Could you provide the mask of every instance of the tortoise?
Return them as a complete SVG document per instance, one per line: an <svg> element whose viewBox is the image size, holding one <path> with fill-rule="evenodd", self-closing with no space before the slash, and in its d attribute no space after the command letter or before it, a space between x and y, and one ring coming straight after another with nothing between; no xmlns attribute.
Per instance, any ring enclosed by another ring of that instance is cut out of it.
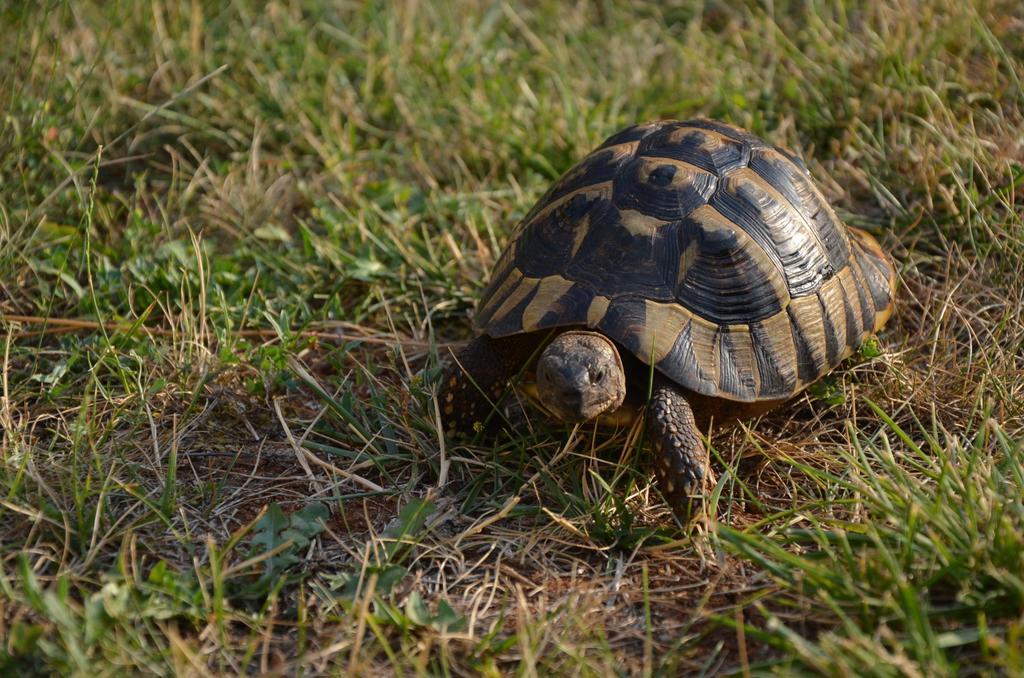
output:
<svg viewBox="0 0 1024 678"><path fill-rule="evenodd" d="M438 395L446 432L469 432L503 413L494 410L512 378L521 372L536 375L527 389L546 411L562 422L624 422L644 412L647 439L653 449L655 474L662 494L681 520L687 521L715 481L700 432L706 425L761 414L793 397L857 350L865 339L882 328L894 309L894 264L868 232L842 224L797 156L737 127L713 120L696 120L641 123L616 133L559 179L515 228L483 294L473 322L478 336L462 349L443 374Z"/></svg>

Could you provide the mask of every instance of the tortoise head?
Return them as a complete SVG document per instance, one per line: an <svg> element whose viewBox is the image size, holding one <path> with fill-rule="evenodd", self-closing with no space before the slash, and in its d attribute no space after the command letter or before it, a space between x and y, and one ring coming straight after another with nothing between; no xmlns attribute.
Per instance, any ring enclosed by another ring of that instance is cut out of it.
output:
<svg viewBox="0 0 1024 678"><path fill-rule="evenodd" d="M556 417L567 424L585 421L616 410L623 402L626 391L625 374L619 352L611 340L597 333L580 331L568 331L559 335L545 348L537 362L536 373L537 392L541 403Z"/></svg>

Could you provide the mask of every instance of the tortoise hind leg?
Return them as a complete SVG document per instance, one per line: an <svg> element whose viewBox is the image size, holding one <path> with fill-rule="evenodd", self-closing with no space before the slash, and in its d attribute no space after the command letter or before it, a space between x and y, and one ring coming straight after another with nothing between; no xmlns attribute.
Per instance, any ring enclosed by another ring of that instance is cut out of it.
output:
<svg viewBox="0 0 1024 678"><path fill-rule="evenodd" d="M673 511L684 524L692 518L700 507L714 482L714 477L709 465L708 454L695 423L692 409L680 388L666 381L660 380L656 384L647 408L646 431L654 452L655 472L660 489Z"/></svg>
<svg viewBox="0 0 1024 678"><path fill-rule="evenodd" d="M482 336L471 340L454 358L444 370L438 393L440 411L445 432L449 434L461 433L472 434L480 424L488 433L495 433L501 428L504 418L503 414L495 407L502 398L509 379L516 375L530 358L537 345L536 338L526 335L514 335L498 339Z"/></svg>

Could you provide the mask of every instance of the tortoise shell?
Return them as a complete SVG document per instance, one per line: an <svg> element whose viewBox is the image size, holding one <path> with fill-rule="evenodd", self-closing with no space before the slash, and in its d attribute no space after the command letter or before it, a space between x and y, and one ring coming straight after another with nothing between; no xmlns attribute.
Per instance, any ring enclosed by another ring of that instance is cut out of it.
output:
<svg viewBox="0 0 1024 678"><path fill-rule="evenodd" d="M658 121L630 127L612 136L559 179L516 228L483 296L474 323L477 331L495 337L570 325L598 330L683 387L703 395L744 402L787 399L833 368L883 325L893 310L894 267L871 235L845 226L836 216L797 157L741 129L714 120Z"/></svg>

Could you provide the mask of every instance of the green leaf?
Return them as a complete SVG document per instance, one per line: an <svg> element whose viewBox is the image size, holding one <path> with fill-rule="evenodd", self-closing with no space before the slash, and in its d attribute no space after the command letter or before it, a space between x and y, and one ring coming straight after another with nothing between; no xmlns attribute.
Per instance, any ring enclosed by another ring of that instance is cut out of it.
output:
<svg viewBox="0 0 1024 678"><path fill-rule="evenodd" d="M845 401L845 395L833 376L826 376L812 384L808 389L809 393L814 396L814 398L831 406L842 405Z"/></svg>
<svg viewBox="0 0 1024 678"><path fill-rule="evenodd" d="M360 595L372 575L377 574L377 583L374 591L379 595L386 595L407 575L407 569L398 565L387 565L382 567L370 565L362 573L356 572L343 572L327 577L331 589L337 592L337 596L342 599L353 600Z"/></svg>
<svg viewBox="0 0 1024 678"><path fill-rule="evenodd" d="M444 632L444 631L457 632L464 631L468 626L466 618L456 612L445 599L438 600L438 614L434 617L433 626L438 630Z"/></svg>
<svg viewBox="0 0 1024 678"><path fill-rule="evenodd" d="M398 565L388 565L378 570L378 577L376 589L379 594L384 595L390 593L397 584L405 577L408 572L406 568Z"/></svg>
<svg viewBox="0 0 1024 678"><path fill-rule="evenodd" d="M323 521L329 514L327 507L322 504L317 503L308 505L299 511L287 517L277 504L270 505L267 511L257 524L255 533L252 539L252 545L256 547L254 555L270 552L291 541L286 548L265 561L266 576L273 576L280 573L298 561L299 554L323 528Z"/></svg>
<svg viewBox="0 0 1024 678"><path fill-rule="evenodd" d="M398 558L408 546L411 538L419 533L426 521L436 510L436 506L432 501L421 499L414 499L405 505L397 518L391 521L382 533L383 538L390 541L386 547L386 559L390 560Z"/></svg>
<svg viewBox="0 0 1024 678"><path fill-rule="evenodd" d="M878 341L876 337L870 337L862 343L859 350L860 358L864 360L875 358L881 355L882 351Z"/></svg>
<svg viewBox="0 0 1024 678"><path fill-rule="evenodd" d="M408 597L405 608L405 613L411 622L419 626L425 626L431 623L432 619L428 608L417 591L413 591Z"/></svg>

